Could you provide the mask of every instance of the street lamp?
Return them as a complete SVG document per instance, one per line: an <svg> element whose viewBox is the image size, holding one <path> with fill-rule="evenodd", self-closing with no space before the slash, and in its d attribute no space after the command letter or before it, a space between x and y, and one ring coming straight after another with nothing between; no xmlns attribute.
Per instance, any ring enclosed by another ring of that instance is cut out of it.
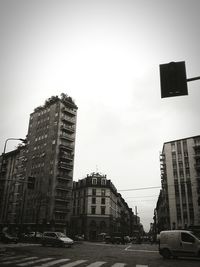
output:
<svg viewBox="0 0 200 267"><path fill-rule="evenodd" d="M5 154L7 142L10 140L14 140L23 141L21 142L26 143L26 139L18 138L7 138L5 142L4 147L3 154Z"/></svg>

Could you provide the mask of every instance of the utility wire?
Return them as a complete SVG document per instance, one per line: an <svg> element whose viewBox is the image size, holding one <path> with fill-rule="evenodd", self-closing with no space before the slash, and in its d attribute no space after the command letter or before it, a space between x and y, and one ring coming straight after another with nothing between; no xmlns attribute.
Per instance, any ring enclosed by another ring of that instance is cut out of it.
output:
<svg viewBox="0 0 200 267"><path fill-rule="evenodd" d="M130 189L118 190L119 192L126 191L131 191L142 190L153 189L157 188L161 188L161 186L154 186L150 187L138 188Z"/></svg>
<svg viewBox="0 0 200 267"><path fill-rule="evenodd" d="M136 188L130 189L118 190L118 192L128 191L132 191L145 190L158 188L162 189L162 185L158 186L153 186L141 188ZM177 185L178 183L178 185L183 184L188 184L192 185L199 182L195 181L192 181L190 180L188 181L178 181ZM175 184L175 183L173 184L168 184L166 183L167 188L169 186L173 186L174 188Z"/></svg>

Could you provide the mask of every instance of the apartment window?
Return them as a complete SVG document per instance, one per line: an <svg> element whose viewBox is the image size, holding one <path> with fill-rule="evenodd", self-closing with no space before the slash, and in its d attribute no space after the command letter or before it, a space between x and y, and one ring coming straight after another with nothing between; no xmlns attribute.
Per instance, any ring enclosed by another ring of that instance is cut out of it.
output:
<svg viewBox="0 0 200 267"><path fill-rule="evenodd" d="M173 169L176 170L177 169L177 165L175 161L171 164L173 165Z"/></svg>
<svg viewBox="0 0 200 267"><path fill-rule="evenodd" d="M185 178L184 177L184 175L183 170L180 170L179 173L181 179Z"/></svg>
<svg viewBox="0 0 200 267"><path fill-rule="evenodd" d="M92 200L92 204L96 204L96 198L93 197Z"/></svg>
<svg viewBox="0 0 200 267"><path fill-rule="evenodd" d="M186 152L187 152L187 140L183 140L183 151Z"/></svg>
<svg viewBox="0 0 200 267"><path fill-rule="evenodd" d="M182 156L181 152L178 152L178 161L182 161Z"/></svg>
<svg viewBox="0 0 200 267"><path fill-rule="evenodd" d="M171 148L172 152L175 151L175 143L171 143Z"/></svg>
<svg viewBox="0 0 200 267"><path fill-rule="evenodd" d="M96 206L91 206L91 214L96 214Z"/></svg>
<svg viewBox="0 0 200 267"><path fill-rule="evenodd" d="M185 172L186 170L186 178L190 178L190 169L188 168L186 168Z"/></svg>
<svg viewBox="0 0 200 267"><path fill-rule="evenodd" d="M92 178L92 184L95 185L97 184L97 178Z"/></svg>
<svg viewBox="0 0 200 267"><path fill-rule="evenodd" d="M104 196L105 196L105 189L102 189L101 191L101 195Z"/></svg>
<svg viewBox="0 0 200 267"><path fill-rule="evenodd" d="M173 171L174 179L176 179L178 178L177 170L175 170Z"/></svg>
<svg viewBox="0 0 200 267"><path fill-rule="evenodd" d="M101 179L101 185L106 185L106 179Z"/></svg>
<svg viewBox="0 0 200 267"><path fill-rule="evenodd" d="M183 169L183 164L184 163L180 162L179 162L178 166L179 164L179 169Z"/></svg>
<svg viewBox="0 0 200 267"><path fill-rule="evenodd" d="M177 143L177 148L178 154L181 154L181 142L179 140Z"/></svg>
<svg viewBox="0 0 200 267"><path fill-rule="evenodd" d="M101 215L105 215L105 207L103 205L101 208Z"/></svg>
<svg viewBox="0 0 200 267"><path fill-rule="evenodd" d="M101 198L101 204L104 204L105 206L105 198Z"/></svg>
<svg viewBox="0 0 200 267"><path fill-rule="evenodd" d="M80 209L81 208L77 207L77 215L81 214L80 213Z"/></svg>
<svg viewBox="0 0 200 267"><path fill-rule="evenodd" d="M96 189L92 189L92 195L96 195Z"/></svg>

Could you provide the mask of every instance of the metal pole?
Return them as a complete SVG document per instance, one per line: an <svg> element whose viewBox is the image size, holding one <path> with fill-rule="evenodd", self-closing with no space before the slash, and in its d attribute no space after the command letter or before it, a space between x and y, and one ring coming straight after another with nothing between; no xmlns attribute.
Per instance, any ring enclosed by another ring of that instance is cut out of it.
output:
<svg viewBox="0 0 200 267"><path fill-rule="evenodd" d="M200 76L196 77L195 77L187 79L187 83L188 82L196 80L199 80L200 78Z"/></svg>

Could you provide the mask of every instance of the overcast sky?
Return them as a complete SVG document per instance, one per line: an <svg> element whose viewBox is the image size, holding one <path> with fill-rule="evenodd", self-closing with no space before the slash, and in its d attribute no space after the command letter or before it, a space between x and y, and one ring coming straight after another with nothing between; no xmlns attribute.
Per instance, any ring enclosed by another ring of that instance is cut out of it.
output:
<svg viewBox="0 0 200 267"><path fill-rule="evenodd" d="M200 134L200 122L199 118L200 110L200 81L188 82L189 96L161 99L160 92L159 64L167 63L173 61L186 61L187 78L200 76L200 58L199 54L200 40L200 0L194 0L86 0L0 0L0 119L1 123L0 132L0 148L2 152L5 140L9 137L16 137L25 138L28 128L29 116L36 106L43 105L45 100L53 95L59 95L63 92L71 96L76 102L78 109L74 180L82 179L89 173L97 171L107 175L112 181L118 190L134 189L155 186L160 186L160 175L159 154L164 142ZM148 230L153 217L153 213L160 188L144 190L121 191L122 196L133 210L137 205L138 214L146 230ZM6 150L13 149L17 145L16 141L10 141Z"/></svg>

